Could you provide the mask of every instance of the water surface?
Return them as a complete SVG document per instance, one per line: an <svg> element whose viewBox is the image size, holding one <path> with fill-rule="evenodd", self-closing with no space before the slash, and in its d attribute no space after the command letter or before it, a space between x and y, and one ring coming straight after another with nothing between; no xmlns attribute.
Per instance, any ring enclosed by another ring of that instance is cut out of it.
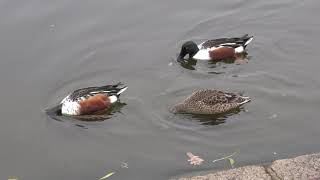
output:
<svg viewBox="0 0 320 180"><path fill-rule="evenodd" d="M0 71L1 93L0 111L1 115L0 128L0 175L2 179L13 177L25 180L39 180L74 179L81 180L96 179L111 171L117 172L111 179L166 179L188 173L216 169L228 168L227 164L222 162L211 164L207 162L231 153L238 149L240 152L235 158L237 166L270 162L275 159L319 151L320 123L318 114L320 102L319 40L320 24L318 20L320 2L312 1L274 0L270 1L236 0L226 2L213 0L195 1L188 2L181 0L174 1L126 0L111 1L95 0L59 0L55 1L43 0L18 1L14 0L0 0ZM45 110L54 106L72 90L83 87L113 83L119 81L126 83L130 88L120 99L127 104L105 121L93 122L86 122L69 119L55 120L46 115ZM248 63L240 65L232 63L221 63L213 64L198 61L194 66L194 70L187 69L174 61L180 46L183 42L190 39L199 42L207 38L242 35L246 33L256 37L248 47ZM181 100L199 87L243 92L254 100L238 111L217 121L210 121L210 117L170 114L168 107ZM185 153L189 151L207 160L203 166L191 167L187 162ZM129 168L121 168L121 162L127 163Z"/></svg>

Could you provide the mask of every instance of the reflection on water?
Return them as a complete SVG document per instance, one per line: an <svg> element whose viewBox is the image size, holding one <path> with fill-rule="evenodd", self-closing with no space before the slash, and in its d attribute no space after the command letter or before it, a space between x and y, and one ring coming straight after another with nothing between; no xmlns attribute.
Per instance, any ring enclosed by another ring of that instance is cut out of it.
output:
<svg viewBox="0 0 320 180"><path fill-rule="evenodd" d="M195 114L191 114L185 113L177 115L182 117L180 118L183 119L188 119L188 120L200 122L201 125L206 125L213 126L225 123L226 119L231 116L239 113L245 111L244 107L240 107L235 109L234 109L224 113L212 115Z"/></svg>
<svg viewBox="0 0 320 180"><path fill-rule="evenodd" d="M51 118L58 121L62 121L69 120L74 121L72 120L89 121L103 121L109 119L116 113L121 113L121 108L126 105L126 103L118 102L116 102L111 108L101 111L98 112L93 115L89 115L73 116L66 116L61 114L61 105L56 106L50 109L46 110L47 115Z"/></svg>
<svg viewBox="0 0 320 180"><path fill-rule="evenodd" d="M230 64L234 64L239 65L248 63L251 57L247 55L249 54L246 52L238 54L237 54L234 56L236 57L224 59L223 60L215 61L212 60L208 61L198 60L191 58L181 61L178 62L180 65L182 67L189 70L197 70L205 68L209 68L208 69L206 72L206 73L211 74L222 74L225 72L217 71L212 71L213 68L217 68L220 67L225 68L225 66L223 65ZM199 63L202 62L204 63ZM198 63L198 68L197 66Z"/></svg>
<svg viewBox="0 0 320 180"><path fill-rule="evenodd" d="M121 162L129 162L129 171L117 171L113 179L129 179L133 180L150 179L156 180L169 179L173 176L210 168L227 168L218 164L196 168L188 165L184 154L189 151L198 154L206 154L208 158L217 157L219 153L241 149L241 156L237 160L238 165L269 162L274 159L273 151L283 157L320 150L319 138L320 72L319 52L315 45L319 43L320 21L312 21L317 15L320 1L273 0L267 1L217 1L211 0L186 2L181 0L171 2L142 0L136 1L96 1L80 0L75 3L71 1L61 1L38 0L22 1L2 0L0 8L1 63L0 67L1 95L0 109L1 115L0 127L1 157L2 162L0 172L2 179L13 176L19 179L45 180L68 179L88 180L103 176L108 171L115 171ZM121 108L120 113L116 111L102 118L107 121L89 122L59 115L59 107L48 110L46 115L40 110L51 105L71 91L79 87L114 81L126 81L131 90L121 99L129 105ZM238 65L237 61L227 60L219 62L191 60L181 65L169 59L179 51L177 47L181 42L191 39L202 41L211 37L228 37L249 32L257 38L247 48L251 57L248 64ZM249 113L238 112L217 116L210 116L183 114L175 115L169 112L167 106L179 101L192 91L199 88L205 88L235 91L243 91L256 100L244 107ZM168 62L174 62L171 66L167 66ZM217 126L211 126L225 122Z"/></svg>
<svg viewBox="0 0 320 180"><path fill-rule="evenodd" d="M183 61L179 61L180 64L183 68L191 70L196 70L195 67L197 63L197 60L193 59L194 58L190 58L187 60Z"/></svg>

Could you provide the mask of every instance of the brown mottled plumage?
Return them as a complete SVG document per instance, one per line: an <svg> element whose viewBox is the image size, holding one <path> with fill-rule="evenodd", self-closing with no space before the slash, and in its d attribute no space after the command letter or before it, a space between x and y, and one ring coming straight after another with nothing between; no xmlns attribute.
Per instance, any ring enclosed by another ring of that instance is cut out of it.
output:
<svg viewBox="0 0 320 180"><path fill-rule="evenodd" d="M177 104L170 110L174 113L182 113L203 114L218 114L226 112L236 108L250 101L249 97L242 96L238 94L225 92L214 90L200 90L195 92L190 96L186 99L180 103Z"/></svg>

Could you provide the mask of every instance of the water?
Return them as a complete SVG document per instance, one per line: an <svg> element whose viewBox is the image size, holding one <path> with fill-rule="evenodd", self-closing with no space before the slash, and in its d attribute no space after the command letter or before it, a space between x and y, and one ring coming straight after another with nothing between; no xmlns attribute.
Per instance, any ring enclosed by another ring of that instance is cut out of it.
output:
<svg viewBox="0 0 320 180"><path fill-rule="evenodd" d="M320 22L316 19L320 15L318 9L320 2L312 1L275 0L271 1L237 0L227 2L211 0L186 2L181 0L175 1L124 0L114 1L60 0L56 1L32 0L27 1L1 0L0 5L0 71L1 93L0 111L1 115L0 128L0 175L3 180L12 177L25 180L87 179L97 179L112 171L117 172L111 179L167 179L187 173L229 168L225 162L210 163L208 162L239 150L235 158L236 166L270 162L275 159L319 151L320 123L318 113L320 102L319 40ZM126 83L130 88L121 98L125 105L105 121L89 122L63 118L59 120L52 119L46 115L45 110L54 106L72 90L82 87L115 83L119 81ZM207 38L215 38L242 35L247 33L256 37L248 47L248 63L240 65L232 63L213 63L197 62L192 71L174 61L182 42L192 39L198 42ZM186 115L172 115L167 108L189 95L194 89L209 88L243 92L254 100L237 111L219 118ZM204 158L207 162L198 168L188 165L185 153L189 151ZM127 163L128 168L121 168L122 163Z"/></svg>

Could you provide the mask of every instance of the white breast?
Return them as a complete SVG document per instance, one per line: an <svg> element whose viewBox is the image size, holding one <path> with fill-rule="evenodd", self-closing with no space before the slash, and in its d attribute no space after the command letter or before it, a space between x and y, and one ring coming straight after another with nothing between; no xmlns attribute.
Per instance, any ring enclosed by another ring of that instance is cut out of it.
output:
<svg viewBox="0 0 320 180"><path fill-rule="evenodd" d="M209 55L209 49L200 49L193 57L194 59L201 60L211 60L210 56Z"/></svg>
<svg viewBox="0 0 320 180"><path fill-rule="evenodd" d="M61 113L65 115L80 115L80 106L78 102L75 102L67 98L66 100L65 98L62 104Z"/></svg>

